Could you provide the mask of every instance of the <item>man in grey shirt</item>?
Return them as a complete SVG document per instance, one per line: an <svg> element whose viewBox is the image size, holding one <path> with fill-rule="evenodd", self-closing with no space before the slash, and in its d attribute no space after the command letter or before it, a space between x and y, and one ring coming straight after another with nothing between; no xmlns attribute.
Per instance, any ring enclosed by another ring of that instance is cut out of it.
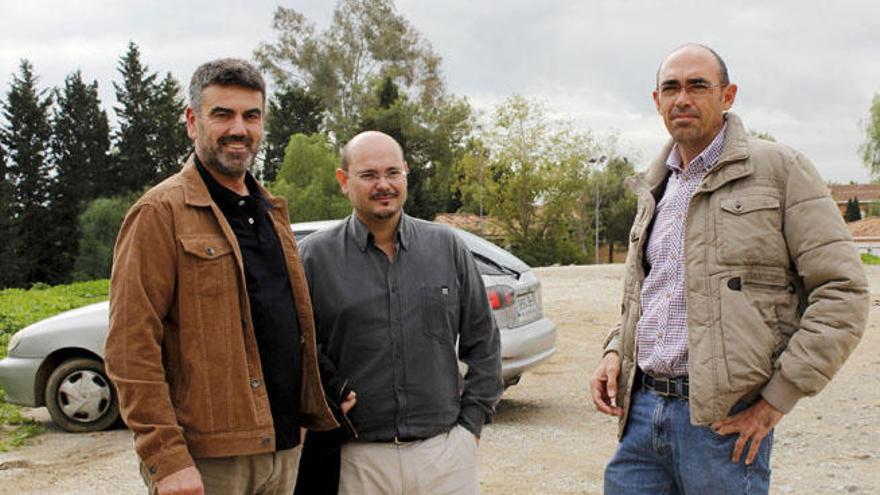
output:
<svg viewBox="0 0 880 495"><path fill-rule="evenodd" d="M354 137L343 149L341 167L335 172L339 183L352 202L354 214L332 229L310 235L299 247L313 302L318 344L323 355L322 370L330 399L344 405L357 439L342 446L339 494L401 493L478 493L476 453L481 426L490 419L503 390L500 361L500 338L490 310L481 276L464 242L446 226L407 217L401 209L406 199L408 170L400 144L381 132L366 132ZM462 382L459 372L459 359L468 366Z"/></svg>

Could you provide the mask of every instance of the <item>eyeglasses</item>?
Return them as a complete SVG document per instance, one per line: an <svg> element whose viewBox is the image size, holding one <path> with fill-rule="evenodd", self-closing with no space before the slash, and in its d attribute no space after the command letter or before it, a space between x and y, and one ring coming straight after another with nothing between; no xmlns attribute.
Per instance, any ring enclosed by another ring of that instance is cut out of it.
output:
<svg viewBox="0 0 880 495"><path fill-rule="evenodd" d="M661 96L665 98L673 98L678 96L682 89L690 96L698 97L707 95L715 88L722 88L728 85L724 84L712 84L706 81L697 81L686 84L683 88L679 83L675 82L664 83L659 90Z"/></svg>
<svg viewBox="0 0 880 495"><path fill-rule="evenodd" d="M366 183L374 184L384 177L384 179L390 183L399 183L406 179L407 171L400 169L391 169L382 174L375 171L365 171L354 174L357 179Z"/></svg>

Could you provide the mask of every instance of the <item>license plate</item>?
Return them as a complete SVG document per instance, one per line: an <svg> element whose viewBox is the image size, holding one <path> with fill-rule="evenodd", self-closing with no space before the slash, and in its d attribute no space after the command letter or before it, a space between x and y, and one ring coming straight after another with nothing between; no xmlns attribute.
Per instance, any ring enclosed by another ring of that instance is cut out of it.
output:
<svg viewBox="0 0 880 495"><path fill-rule="evenodd" d="M539 311L536 297L534 292L529 293L518 296L516 302L516 310L518 319L535 313Z"/></svg>

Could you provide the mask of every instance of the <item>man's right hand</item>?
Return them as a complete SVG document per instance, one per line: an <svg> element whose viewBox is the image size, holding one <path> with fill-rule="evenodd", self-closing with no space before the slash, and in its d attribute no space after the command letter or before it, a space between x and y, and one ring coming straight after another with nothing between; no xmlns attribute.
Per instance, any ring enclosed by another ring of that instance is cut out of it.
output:
<svg viewBox="0 0 880 495"><path fill-rule="evenodd" d="M199 472L193 465L173 473L159 480L156 485L157 495L205 495L203 483Z"/></svg>
<svg viewBox="0 0 880 495"><path fill-rule="evenodd" d="M603 358L601 363L594 373L590 382L591 388L592 400L599 411L605 414L615 416L621 416L623 412L622 408L618 407L616 399L617 393L617 384L620 371L620 356L615 352L609 352Z"/></svg>

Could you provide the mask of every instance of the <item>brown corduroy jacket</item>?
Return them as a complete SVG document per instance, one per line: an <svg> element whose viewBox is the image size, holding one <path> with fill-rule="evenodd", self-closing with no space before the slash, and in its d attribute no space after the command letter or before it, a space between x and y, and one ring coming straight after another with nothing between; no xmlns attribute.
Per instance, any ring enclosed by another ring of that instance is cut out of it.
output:
<svg viewBox="0 0 880 495"><path fill-rule="evenodd" d="M154 481L194 464L192 458L220 457L271 452L275 449L274 430L251 318L241 253L233 231L212 199L190 156L182 171L149 190L128 212L116 242L110 289L110 328L105 350L106 368L117 389L122 417L135 435L136 450ZM302 378L300 416L306 428L329 431L337 426L325 399L319 376L311 302L284 201L261 191L273 205L270 215L285 255L302 338Z"/></svg>

